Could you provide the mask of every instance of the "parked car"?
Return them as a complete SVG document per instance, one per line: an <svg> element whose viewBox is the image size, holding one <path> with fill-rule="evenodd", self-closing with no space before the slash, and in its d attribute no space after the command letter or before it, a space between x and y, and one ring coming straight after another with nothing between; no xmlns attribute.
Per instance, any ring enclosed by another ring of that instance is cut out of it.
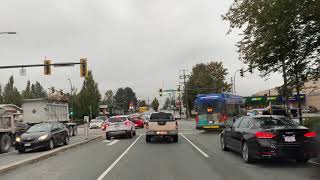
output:
<svg viewBox="0 0 320 180"><path fill-rule="evenodd" d="M110 117L106 123L105 121L104 128L103 128L106 132L105 131L106 137L106 139L109 140L113 137L120 136L126 136L127 138L131 138L136 135L136 133L135 124L131 121L129 120L128 116L124 116L118 116Z"/></svg>
<svg viewBox="0 0 320 180"><path fill-rule="evenodd" d="M305 106L301 108L301 112L304 113L311 113L312 110L311 109L309 106Z"/></svg>
<svg viewBox="0 0 320 180"><path fill-rule="evenodd" d="M134 123L136 128L144 128L144 119L143 121L142 116L136 116L132 117L128 117L130 118L128 119Z"/></svg>
<svg viewBox="0 0 320 180"><path fill-rule="evenodd" d="M89 128L92 129L97 128L101 128L101 127L104 122L104 120L100 119L95 119L91 120L91 122L89 124Z"/></svg>
<svg viewBox="0 0 320 180"><path fill-rule="evenodd" d="M257 159L270 158L293 158L300 162L306 162L311 158L316 157L318 154L316 136L316 132L311 132L308 128L298 125L297 123L282 116L266 115L259 116L249 116L238 118L233 124L222 131L221 138L221 147L223 151L232 150L241 153L244 161L249 163Z"/></svg>
<svg viewBox="0 0 320 180"><path fill-rule="evenodd" d="M24 133L19 137L16 138L16 143L15 148L20 152L18 153L23 153L28 149L32 149L45 148L49 150L54 149L55 146L62 144L67 145L69 142L68 130L67 129L62 123L56 122L51 122L49 123L44 123L36 124L31 127Z"/></svg>
<svg viewBox="0 0 320 180"><path fill-rule="evenodd" d="M170 137L173 142L178 142L178 124L177 120L174 119L172 114L171 113L159 112L155 112L150 115L150 119L146 125L146 130L147 128L146 135L146 142L151 142L151 138L154 137Z"/></svg>

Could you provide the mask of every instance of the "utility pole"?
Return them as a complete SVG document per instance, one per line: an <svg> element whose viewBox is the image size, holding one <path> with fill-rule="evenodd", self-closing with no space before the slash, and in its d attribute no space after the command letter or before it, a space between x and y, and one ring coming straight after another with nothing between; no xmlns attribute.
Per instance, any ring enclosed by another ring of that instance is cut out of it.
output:
<svg viewBox="0 0 320 180"><path fill-rule="evenodd" d="M183 79L184 87L185 98L186 108L186 112L187 118L191 117L189 116L189 112L188 97L187 82L188 81L186 81L188 77L189 77L191 76L186 74L187 70L186 69L182 69L184 70L180 70L184 73L178 77L181 79Z"/></svg>
<svg viewBox="0 0 320 180"><path fill-rule="evenodd" d="M182 109L181 98L181 94L180 89L181 85L179 85L181 84L177 85L179 90L178 92L179 106L179 112L181 118L182 113Z"/></svg>
<svg viewBox="0 0 320 180"><path fill-rule="evenodd" d="M69 77L68 79L68 80L70 84L70 89L71 87L70 91L71 107L72 109L71 120L73 123L74 117L74 108L73 93L73 86L71 81Z"/></svg>
<svg viewBox="0 0 320 180"><path fill-rule="evenodd" d="M234 89L233 86L234 88L233 78L231 77L232 90L232 93L234 93Z"/></svg>

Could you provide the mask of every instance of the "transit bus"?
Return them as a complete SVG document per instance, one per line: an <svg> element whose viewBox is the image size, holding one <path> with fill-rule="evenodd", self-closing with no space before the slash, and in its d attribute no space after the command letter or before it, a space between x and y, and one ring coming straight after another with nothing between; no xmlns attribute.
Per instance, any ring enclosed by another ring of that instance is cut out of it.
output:
<svg viewBox="0 0 320 180"><path fill-rule="evenodd" d="M243 103L243 97L227 93L220 93L218 94L201 94L197 95L195 102L195 106L196 118L195 116L196 124L196 129L203 130L209 130L216 129L217 130L225 128L225 123L230 120L232 122L233 118L238 116L243 115L242 112L241 107Z"/></svg>

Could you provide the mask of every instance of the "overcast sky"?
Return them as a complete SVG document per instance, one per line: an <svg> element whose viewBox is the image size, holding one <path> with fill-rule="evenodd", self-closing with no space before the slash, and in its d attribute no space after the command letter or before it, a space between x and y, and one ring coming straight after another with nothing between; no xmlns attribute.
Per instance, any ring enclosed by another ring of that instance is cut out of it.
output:
<svg viewBox="0 0 320 180"><path fill-rule="evenodd" d="M128 86L132 87L137 94L138 98L155 97L159 88L170 89L175 88L179 81L179 70L184 69L190 70L195 63L214 61L222 61L229 73L227 81L229 81L235 70L245 66L238 60L235 43L241 38L237 32L227 35L229 24L221 19L221 15L225 13L233 0L81 0L57 0L53 1L35 0L22 1L18 0L1 0L0 13L0 31L16 31L18 35L0 35L0 65L31 64L43 63L43 58L52 59L53 63L64 62L78 62L81 57L88 57L89 67L92 71L102 93L109 89ZM19 69L0 69L0 82L2 86L6 83L10 75L14 75L16 85L20 90L24 88L27 80L38 81L47 88L52 86L66 91L70 89L68 77L80 90L83 79L79 77L79 67L54 68L52 76L43 76L43 68L28 68L26 76L19 76ZM250 95L258 91L267 89L281 84L282 80L279 75L272 76L268 81L260 78L257 71L255 75L248 75L244 78L237 77L237 92L241 95Z"/></svg>

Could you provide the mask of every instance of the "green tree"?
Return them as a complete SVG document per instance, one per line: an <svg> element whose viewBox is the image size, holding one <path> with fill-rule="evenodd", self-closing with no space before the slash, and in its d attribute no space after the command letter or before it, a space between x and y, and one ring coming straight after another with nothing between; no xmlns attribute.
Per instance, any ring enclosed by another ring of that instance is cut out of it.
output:
<svg viewBox="0 0 320 180"><path fill-rule="evenodd" d="M115 103L117 107L123 110L125 111L123 112L128 112L129 106L131 101L136 108L137 102L137 100L135 92L129 87L125 87L127 88L119 88L116 93L114 97Z"/></svg>
<svg viewBox="0 0 320 180"><path fill-rule="evenodd" d="M4 103L9 104L14 104L18 106L22 105L21 104L21 97L20 93L16 87L14 85L14 79L12 75L9 79L8 83L5 85L3 93L3 99Z"/></svg>
<svg viewBox="0 0 320 180"><path fill-rule="evenodd" d="M320 1L314 1L302 0L298 1L286 0L273 0L267 1L245 0L235 0L229 10L223 18L230 22L231 29L236 28L243 29L243 39L238 44L240 56L241 60L248 65L250 69L257 68L260 72L262 77L266 77L272 73L277 72L282 73L284 81L283 87L283 91L288 103L288 86L294 89L299 93L305 82L312 79L316 79L320 77L320 60L319 56L320 36L319 32L320 24Z"/></svg>
<svg viewBox="0 0 320 180"><path fill-rule="evenodd" d="M89 71L88 73L88 77L84 80L81 91L80 90L79 97L80 110L78 113L81 118L86 115L90 115L90 106L91 108L93 117L99 115L99 108L101 97L101 95L98 88L98 83L96 83L93 77L92 71Z"/></svg>
<svg viewBox="0 0 320 180"><path fill-rule="evenodd" d="M227 83L225 79L228 73L226 68L224 68L222 62L210 62L206 64L203 63L197 64L192 68L192 72L188 83L187 84L188 93L188 97L189 113L194 106L194 101L196 97L197 94L215 93L230 92L231 90L232 84ZM184 92L182 99L186 99L185 94ZM185 106L186 102L184 101Z"/></svg>
<svg viewBox="0 0 320 180"><path fill-rule="evenodd" d="M170 107L171 103L170 99L171 98L167 97L164 104L162 108L164 110L166 110Z"/></svg>
<svg viewBox="0 0 320 180"><path fill-rule="evenodd" d="M153 100L151 105L154 111L158 111L159 105L159 100L158 102L157 98L153 98L155 99Z"/></svg>
<svg viewBox="0 0 320 180"><path fill-rule="evenodd" d="M139 107L147 107L147 104L145 100L141 100L139 103Z"/></svg>
<svg viewBox="0 0 320 180"><path fill-rule="evenodd" d="M1 84L0 86L0 104L3 104L4 102L2 90Z"/></svg>
<svg viewBox="0 0 320 180"><path fill-rule="evenodd" d="M25 90L22 91L22 95L23 99L32 99L33 97L33 95L31 89L31 84L30 80L28 80Z"/></svg>
<svg viewBox="0 0 320 180"><path fill-rule="evenodd" d="M113 111L114 105L113 95L113 91L111 90L107 90L105 93L104 98L102 103L107 105L108 106L108 110L112 115Z"/></svg>
<svg viewBox="0 0 320 180"><path fill-rule="evenodd" d="M31 90L32 98L45 98L47 95L46 91L44 89L41 84L37 81L35 83L31 85Z"/></svg>

